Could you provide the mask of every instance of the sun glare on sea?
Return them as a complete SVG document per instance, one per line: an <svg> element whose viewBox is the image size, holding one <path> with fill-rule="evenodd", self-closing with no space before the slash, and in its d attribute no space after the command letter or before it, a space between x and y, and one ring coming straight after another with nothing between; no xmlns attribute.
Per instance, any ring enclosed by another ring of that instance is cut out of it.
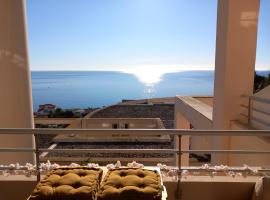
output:
<svg viewBox="0 0 270 200"><path fill-rule="evenodd" d="M163 67L164 68L157 66L142 66L140 67L131 67L133 68L123 70L124 73L128 73L133 75L141 82L146 85L150 85L152 86L156 84L162 80L162 76L167 73L180 71L178 70L169 70Z"/></svg>
<svg viewBox="0 0 270 200"><path fill-rule="evenodd" d="M150 85L155 84L161 81L162 79L163 74L164 74L163 72L149 69L138 69L132 72L131 73L136 76L139 80L141 82L145 84Z"/></svg>
<svg viewBox="0 0 270 200"><path fill-rule="evenodd" d="M145 87L143 93L147 96L145 97L150 98L154 97L154 96L156 92L156 87L155 89L156 84L163 80L162 79L163 75L167 73L179 71L180 70L171 69L165 68L167 67L153 66L142 66L138 67L134 67L127 69L123 70L124 73L128 73L134 75L139 81L145 85Z"/></svg>
<svg viewBox="0 0 270 200"><path fill-rule="evenodd" d="M168 73L174 73L183 71L202 70L207 70L212 69L210 67L198 66L185 66L187 67L173 65L163 66L158 65L156 66L151 65L149 66L143 66L129 67L131 68L120 70L124 73L128 73L134 75L140 82L144 84L145 87L143 92L147 97L148 98L152 98L155 96L156 90L156 84L157 84L161 81L162 81L164 75Z"/></svg>
<svg viewBox="0 0 270 200"><path fill-rule="evenodd" d="M132 74L137 77L139 81L146 85L150 85L152 86L158 83L163 80L162 79L163 75L168 73L172 73L184 71L203 70L212 70L212 68L208 66L185 66L187 67L173 65L163 66L158 66L160 65L154 66L156 65L151 65L149 66L143 66L129 67L131 68L121 70L122 72Z"/></svg>

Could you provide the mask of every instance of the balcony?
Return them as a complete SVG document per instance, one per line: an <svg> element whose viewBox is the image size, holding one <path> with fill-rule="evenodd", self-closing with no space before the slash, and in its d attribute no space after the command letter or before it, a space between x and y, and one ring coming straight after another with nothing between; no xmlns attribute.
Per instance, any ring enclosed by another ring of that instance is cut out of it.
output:
<svg viewBox="0 0 270 200"><path fill-rule="evenodd" d="M76 152L107 153L118 153L123 152L135 154L169 153L174 155L175 165L166 167L160 164L161 172L168 195L168 199L184 199L186 200L198 198L203 199L251 199L258 191L254 189L258 187L263 180L262 188L270 187L268 178L260 179L270 174L270 170L269 166L233 166L211 165L207 164L200 166L185 166L182 162L184 154L198 153L221 154L233 154L256 155L257 157L270 154L270 150L251 150L236 149L230 150L210 149L206 150L196 149L191 150L182 148L179 144L178 148L166 149L140 149L136 148L122 149L93 149L54 149L40 148L38 142L40 136L44 134L65 135L73 134L78 135L85 135L111 137L112 134L128 134L132 137L136 137L156 135L169 135L177 138L180 145L183 137L188 136L199 136L203 137L208 136L224 137L222 136L241 137L262 137L269 136L270 131L266 130L232 130L228 131L220 130L194 130L172 129L158 129L160 130L148 129L143 130L137 129L128 129L130 130L120 129L113 130L107 129L0 129L0 135L6 134L13 135L15 140L16 134L31 135L35 137L35 148L0 148L1 154L6 153L22 153L35 154L35 165L34 172L29 178L22 175L26 168L22 167L16 171L18 175L6 176L8 171L14 169L14 166L1 166L0 169L5 172L1 176L0 184L2 189L5 188L2 193L6 199L24 199L28 197L37 182L44 176L44 171L41 171L40 159L42 154L46 152L63 152L67 153ZM269 196L269 190L264 190L259 194L266 200ZM12 190L16 185L20 189L13 193ZM162 163L162 157L157 162ZM147 167L157 167L155 164Z"/></svg>

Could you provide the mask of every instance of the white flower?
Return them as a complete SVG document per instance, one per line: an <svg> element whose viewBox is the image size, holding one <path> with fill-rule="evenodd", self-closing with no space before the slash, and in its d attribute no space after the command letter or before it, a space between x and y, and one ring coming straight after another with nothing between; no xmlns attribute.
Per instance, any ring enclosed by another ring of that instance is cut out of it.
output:
<svg viewBox="0 0 270 200"><path fill-rule="evenodd" d="M9 167L10 169L14 169L15 168L15 164L10 164Z"/></svg>
<svg viewBox="0 0 270 200"><path fill-rule="evenodd" d="M98 168L99 166L99 164L92 163L88 163L87 166L93 168Z"/></svg>
<svg viewBox="0 0 270 200"><path fill-rule="evenodd" d="M31 171L35 170L35 166L34 165L30 163L26 163L25 168L26 166L27 170Z"/></svg>
<svg viewBox="0 0 270 200"><path fill-rule="evenodd" d="M144 168L144 165L140 163L138 163L135 161L131 162L133 163L128 163L127 166L131 168Z"/></svg>
<svg viewBox="0 0 270 200"><path fill-rule="evenodd" d="M158 162L157 167L158 167L162 170L167 170L168 169L167 165L159 163Z"/></svg>
<svg viewBox="0 0 270 200"><path fill-rule="evenodd" d="M20 169L20 164L18 163L16 163L15 166L16 169Z"/></svg>
<svg viewBox="0 0 270 200"><path fill-rule="evenodd" d="M139 163L138 164L138 168L144 168L144 165Z"/></svg>
<svg viewBox="0 0 270 200"><path fill-rule="evenodd" d="M121 162L118 160L115 165L115 168L120 168L121 166Z"/></svg>
<svg viewBox="0 0 270 200"><path fill-rule="evenodd" d="M230 168L226 165L221 165L220 168L221 166L221 170L228 170Z"/></svg>
<svg viewBox="0 0 270 200"><path fill-rule="evenodd" d="M60 167L60 165L55 163L51 165L51 169L55 169Z"/></svg>
<svg viewBox="0 0 270 200"><path fill-rule="evenodd" d="M68 166L71 167L79 167L80 165L76 163L72 163Z"/></svg>
<svg viewBox="0 0 270 200"><path fill-rule="evenodd" d="M254 168L250 168L250 171L251 169L252 173L257 174L258 173L258 169Z"/></svg>
<svg viewBox="0 0 270 200"><path fill-rule="evenodd" d="M243 166L243 170L249 170L249 166L245 164Z"/></svg>
<svg viewBox="0 0 270 200"><path fill-rule="evenodd" d="M187 170L182 170L182 176L184 176L184 177L189 175L189 171Z"/></svg>
<svg viewBox="0 0 270 200"><path fill-rule="evenodd" d="M228 166L226 165L218 165L220 166L216 165L214 166L214 170L219 171L223 171L228 170Z"/></svg>
<svg viewBox="0 0 270 200"><path fill-rule="evenodd" d="M109 169L114 169L115 167L115 165L113 164L108 164L106 167Z"/></svg>
<svg viewBox="0 0 270 200"><path fill-rule="evenodd" d="M210 168L209 164L204 164L201 166L201 170L202 169L208 170Z"/></svg>

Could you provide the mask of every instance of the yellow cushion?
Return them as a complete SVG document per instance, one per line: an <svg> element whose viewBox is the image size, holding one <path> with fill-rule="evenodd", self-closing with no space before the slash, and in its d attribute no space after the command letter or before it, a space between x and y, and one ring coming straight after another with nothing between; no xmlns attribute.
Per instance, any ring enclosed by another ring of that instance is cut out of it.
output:
<svg viewBox="0 0 270 200"><path fill-rule="evenodd" d="M101 185L101 187L98 193L98 200L161 200L161 184L159 172L150 170L142 169L126 168L128 169L114 169L109 171Z"/></svg>
<svg viewBox="0 0 270 200"><path fill-rule="evenodd" d="M81 167L75 168L61 168L53 170L37 185L30 198L30 200L87 200L94 200L96 196L96 193L98 189L102 174L102 170L93 168Z"/></svg>

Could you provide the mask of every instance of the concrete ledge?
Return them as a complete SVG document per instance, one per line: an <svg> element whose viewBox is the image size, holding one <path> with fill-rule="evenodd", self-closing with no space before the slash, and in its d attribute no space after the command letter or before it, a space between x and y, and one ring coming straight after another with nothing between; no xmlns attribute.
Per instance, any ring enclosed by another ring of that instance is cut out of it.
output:
<svg viewBox="0 0 270 200"><path fill-rule="evenodd" d="M192 124L194 128L209 129L213 128L212 127L212 118L213 108L210 106L192 97L188 96L177 96L176 99L176 103L175 108L176 106L176 111L180 112L186 120L187 120Z"/></svg>

